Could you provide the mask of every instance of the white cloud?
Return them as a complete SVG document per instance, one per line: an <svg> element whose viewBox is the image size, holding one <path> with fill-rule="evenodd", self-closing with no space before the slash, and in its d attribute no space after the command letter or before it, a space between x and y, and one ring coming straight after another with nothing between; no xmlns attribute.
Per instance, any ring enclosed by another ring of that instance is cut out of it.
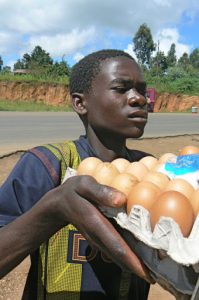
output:
<svg viewBox="0 0 199 300"><path fill-rule="evenodd" d="M170 7L171 5L171 1L167 0L154 0L152 1L158 5L162 6L166 6Z"/></svg>
<svg viewBox="0 0 199 300"><path fill-rule="evenodd" d="M13 60L11 60L7 62L6 65L11 67L11 70L13 70L14 66L15 62L16 64L16 59L15 61Z"/></svg>
<svg viewBox="0 0 199 300"><path fill-rule="evenodd" d="M157 45L159 41L159 50L165 52L163 53L167 54L169 50L172 43L175 43L176 47L176 52L177 58L181 57L184 52L186 52L189 54L191 51L192 45L187 45L180 42L180 36L178 31L177 28L166 28L157 32L156 37L155 35L154 41L155 41Z"/></svg>
<svg viewBox="0 0 199 300"><path fill-rule="evenodd" d="M134 51L133 50L133 44L128 44L126 49L123 50L126 52L136 59L137 59Z"/></svg>
<svg viewBox="0 0 199 300"><path fill-rule="evenodd" d="M149 1L141 0L125 0L120 4L116 4L115 0L100 0L102 1L84 0L20 0L16 1L10 0L0 0L0 10L1 14L0 23L0 55L11 52L12 51L18 57L28 51L32 51L34 46L39 44L54 57L57 57L64 54L74 56L78 53L85 53L98 47L102 48L107 45L114 46L114 40L110 38L110 33L117 39L128 37L132 38L139 27L142 23L146 23L150 28L153 36L160 34L164 35L163 30L178 25L183 14L186 14L192 22L199 11L199 4L198 0L153 0ZM180 44L180 36L177 40L179 53L189 45ZM162 36L161 43L167 49L168 38Z"/></svg>
<svg viewBox="0 0 199 300"><path fill-rule="evenodd" d="M65 34L56 34L51 36L46 35L42 35L32 36L27 43L27 48L26 46L25 52L31 52L34 47L38 45L39 45L44 49L51 54L52 57L67 55L71 55L76 52L80 50L84 47L86 43L93 43L93 41L95 41L96 34L95 30L92 26L91 28L81 30L79 29L74 29L70 32ZM24 52L24 48L22 53L21 51L21 56Z"/></svg>
<svg viewBox="0 0 199 300"><path fill-rule="evenodd" d="M74 57L73 57L75 62L77 62L83 58L84 56L84 55L78 52L78 53L75 54Z"/></svg>

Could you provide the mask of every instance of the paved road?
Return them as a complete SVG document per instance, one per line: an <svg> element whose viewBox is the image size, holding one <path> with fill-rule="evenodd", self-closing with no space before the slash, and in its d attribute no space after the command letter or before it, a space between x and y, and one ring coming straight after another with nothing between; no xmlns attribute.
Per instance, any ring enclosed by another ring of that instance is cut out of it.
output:
<svg viewBox="0 0 199 300"><path fill-rule="evenodd" d="M21 112L0 112L0 154L22 149L25 149L31 146L39 145L44 143L60 141L66 139L72 139L77 137L84 132L82 124L78 117L75 113L57 113L47 112L43 113ZM188 134L199 134L199 114L181 114L171 113L169 114L149 113L149 119L143 138L181 135Z"/></svg>

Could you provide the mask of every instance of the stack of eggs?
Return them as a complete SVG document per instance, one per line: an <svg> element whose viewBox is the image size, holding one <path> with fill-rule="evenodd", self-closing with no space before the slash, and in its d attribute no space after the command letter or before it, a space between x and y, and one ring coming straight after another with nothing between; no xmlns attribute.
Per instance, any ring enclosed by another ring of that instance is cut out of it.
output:
<svg viewBox="0 0 199 300"><path fill-rule="evenodd" d="M189 182L181 178L170 179L167 175L160 172L161 166L167 161L175 160L177 156L172 153L165 153L158 159L151 156L147 156L141 159L140 161L131 163L125 159L121 158L116 159L111 162L103 162L99 159L94 157L87 158L81 162L77 171L77 175L89 175L94 177L98 183L110 186L124 193L127 200L126 207L127 213L129 215L134 205L140 205L148 210L150 214L152 231L159 220L161 216L170 217L178 224L184 237L188 237L191 231L195 219L199 212L199 189L195 189ZM180 150L178 155L199 154L199 148L194 146L187 146Z"/></svg>

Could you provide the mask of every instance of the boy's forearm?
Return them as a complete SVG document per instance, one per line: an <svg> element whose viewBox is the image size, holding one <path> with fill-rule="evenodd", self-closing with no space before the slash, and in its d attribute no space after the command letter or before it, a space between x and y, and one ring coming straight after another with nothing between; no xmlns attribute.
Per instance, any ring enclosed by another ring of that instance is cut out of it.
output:
<svg viewBox="0 0 199 300"><path fill-rule="evenodd" d="M57 218L55 218L50 207L50 201L41 201L29 211L11 223L0 229L0 279L4 276L20 263L24 258L35 250L45 241L57 231L63 226L61 225Z"/></svg>

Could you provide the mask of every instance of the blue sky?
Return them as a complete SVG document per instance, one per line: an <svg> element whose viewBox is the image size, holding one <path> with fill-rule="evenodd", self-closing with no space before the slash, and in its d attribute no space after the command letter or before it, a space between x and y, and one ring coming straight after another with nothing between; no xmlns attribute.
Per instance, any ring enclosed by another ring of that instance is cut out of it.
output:
<svg viewBox="0 0 199 300"><path fill-rule="evenodd" d="M21 59L24 53L31 53L35 46L39 45L48 52L54 60L60 60L63 58L71 65L90 52L106 48L115 48L125 50L134 56L133 49L132 39L141 24L146 23L151 30L154 42L159 41L160 48L166 55L170 47L171 43L175 43L178 58L185 52L190 54L195 48L199 48L199 0L125 0L121 1L115 0L102 0L98 1L92 0L22 0L15 1L11 0L0 0L0 53L5 65L13 66L17 59Z"/></svg>

